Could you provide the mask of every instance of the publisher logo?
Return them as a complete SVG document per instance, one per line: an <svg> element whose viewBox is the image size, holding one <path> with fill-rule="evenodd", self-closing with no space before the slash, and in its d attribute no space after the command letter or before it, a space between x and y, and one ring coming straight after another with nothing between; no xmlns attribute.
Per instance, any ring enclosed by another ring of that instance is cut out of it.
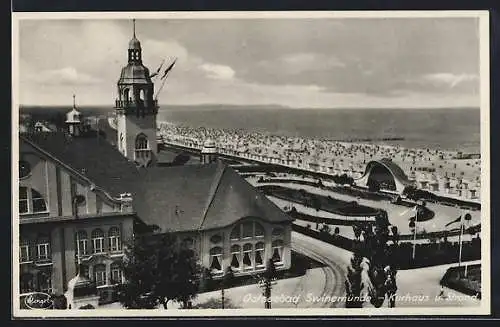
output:
<svg viewBox="0 0 500 327"><path fill-rule="evenodd" d="M30 309L49 309L53 305L53 301L50 295L46 293L40 292L34 292L25 297L24 301L26 306Z"/></svg>

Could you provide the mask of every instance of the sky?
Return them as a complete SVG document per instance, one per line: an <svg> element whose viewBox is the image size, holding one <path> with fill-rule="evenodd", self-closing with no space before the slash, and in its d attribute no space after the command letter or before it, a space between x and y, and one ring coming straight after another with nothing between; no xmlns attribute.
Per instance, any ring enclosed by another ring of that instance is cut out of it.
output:
<svg viewBox="0 0 500 327"><path fill-rule="evenodd" d="M165 58L167 64L177 57L177 62L158 98L161 105L177 105L218 104L235 105L279 105L295 108L406 108L479 107L479 27L477 18L395 18L223 19L137 19L136 34L142 45L143 63L153 72ZM22 20L19 24L19 102L23 105L72 105L72 95L76 93L77 105L114 105L121 68L127 64L127 47L132 35L132 20L103 20L73 19L69 20Z"/></svg>

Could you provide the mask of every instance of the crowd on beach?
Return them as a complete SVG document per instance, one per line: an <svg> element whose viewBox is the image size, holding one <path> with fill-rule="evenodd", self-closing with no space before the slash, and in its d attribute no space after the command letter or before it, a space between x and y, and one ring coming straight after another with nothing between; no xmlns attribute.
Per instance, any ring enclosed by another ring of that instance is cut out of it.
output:
<svg viewBox="0 0 500 327"><path fill-rule="evenodd" d="M434 149L413 149L405 148L399 145L389 145L376 142L370 144L355 142L346 142L317 138L318 139L285 136L240 129L219 129L203 127L195 127L167 122L163 122L158 125L160 133L165 141L193 148L201 149L206 140L211 139L216 145L220 153L231 154L269 162L284 164L301 168L340 174L345 173L356 178L361 177L369 161L384 158L389 158L400 166L409 177L414 180L424 179L428 180L444 178L455 179L457 184L463 181L474 184L478 189L480 180L480 158L464 160L459 152Z"/></svg>

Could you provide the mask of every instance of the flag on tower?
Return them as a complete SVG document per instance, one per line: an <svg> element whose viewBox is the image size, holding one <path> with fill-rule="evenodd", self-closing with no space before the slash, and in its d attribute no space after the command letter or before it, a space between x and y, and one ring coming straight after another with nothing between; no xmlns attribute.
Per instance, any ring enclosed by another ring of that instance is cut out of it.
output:
<svg viewBox="0 0 500 327"><path fill-rule="evenodd" d="M177 58L175 58L173 62L165 71L162 77L161 78L162 80L167 76L170 71L174 66L176 62Z"/></svg>
<svg viewBox="0 0 500 327"><path fill-rule="evenodd" d="M163 60L160 65L158 69L152 74L151 73L150 78L152 78L156 76L160 73L162 67L165 61L166 60Z"/></svg>

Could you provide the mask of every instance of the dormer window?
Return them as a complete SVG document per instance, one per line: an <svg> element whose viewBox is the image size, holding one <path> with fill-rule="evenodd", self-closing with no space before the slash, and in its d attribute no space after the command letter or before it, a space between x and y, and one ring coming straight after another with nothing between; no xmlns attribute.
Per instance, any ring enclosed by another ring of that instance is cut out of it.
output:
<svg viewBox="0 0 500 327"><path fill-rule="evenodd" d="M19 187L19 214L47 212L47 207L44 199L40 193L33 189L29 189L26 187Z"/></svg>

